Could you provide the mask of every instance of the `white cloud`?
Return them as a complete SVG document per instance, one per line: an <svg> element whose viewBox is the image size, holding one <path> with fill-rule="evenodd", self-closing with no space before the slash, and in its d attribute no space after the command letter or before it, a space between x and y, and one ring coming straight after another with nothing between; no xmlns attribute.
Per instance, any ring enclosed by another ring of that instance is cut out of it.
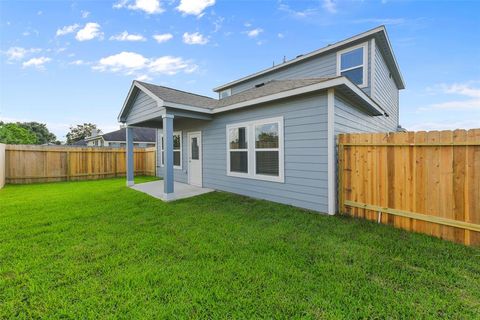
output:
<svg viewBox="0 0 480 320"><path fill-rule="evenodd" d="M85 60L78 59L80 60L75 60L69 63L69 64L74 65L86 65L90 63L83 61Z"/></svg>
<svg viewBox="0 0 480 320"><path fill-rule="evenodd" d="M255 28L257 29L253 29L249 31L246 31L246 33L249 37L254 38L258 36L259 34L263 32L263 29L259 28Z"/></svg>
<svg viewBox="0 0 480 320"><path fill-rule="evenodd" d="M148 63L148 59L144 57L140 54L132 52L121 52L121 53L114 55L109 56L101 59L97 65L93 67L95 70L104 71L109 71L113 72L126 71L128 75L132 73L132 72L146 67Z"/></svg>
<svg viewBox="0 0 480 320"><path fill-rule="evenodd" d="M189 15L201 16L204 14L203 12L207 7L212 6L215 4L215 0L181 0L179 5L176 9L184 14Z"/></svg>
<svg viewBox="0 0 480 320"><path fill-rule="evenodd" d="M183 42L190 45L198 44L199 45L204 45L208 43L209 39L198 32L192 33L185 32L183 35Z"/></svg>
<svg viewBox="0 0 480 320"><path fill-rule="evenodd" d="M100 25L97 23L90 22L86 24L84 28L79 30L77 33L75 38L79 41L86 41L91 40L95 38L103 38L103 34L100 29Z"/></svg>
<svg viewBox="0 0 480 320"><path fill-rule="evenodd" d="M148 14L158 14L164 12L164 10L161 6L159 0L137 0L133 1L125 0L121 0L121 1L114 5L113 7L117 9L122 8L126 8L132 10L138 10L143 11Z"/></svg>
<svg viewBox="0 0 480 320"><path fill-rule="evenodd" d="M190 63L186 61L179 57L168 56L164 56L153 60L149 65L150 72L162 74L173 75L181 71L186 73L190 73L196 70L197 66Z"/></svg>
<svg viewBox="0 0 480 320"><path fill-rule="evenodd" d="M25 68L30 67L34 67L40 69L44 69L44 64L51 61L51 59L47 57L40 57L36 58L33 58L29 60L22 63L22 66Z"/></svg>
<svg viewBox="0 0 480 320"><path fill-rule="evenodd" d="M137 75L136 80L141 81L149 81L153 79L149 76L145 74L143 74L138 76Z"/></svg>
<svg viewBox="0 0 480 320"><path fill-rule="evenodd" d="M468 83L455 83L451 85L442 84L441 87L443 89L444 93L461 95L471 97L480 98L480 88L476 88L472 86L473 81Z"/></svg>
<svg viewBox="0 0 480 320"><path fill-rule="evenodd" d="M331 13L336 13L337 11L336 6L336 2L335 4L334 0L323 0L323 2L322 7L326 10Z"/></svg>
<svg viewBox="0 0 480 320"><path fill-rule="evenodd" d="M143 77L144 79L151 74L158 74L173 75L180 72L189 73L195 71L198 67L190 61L182 59L181 57L165 56L154 58L147 58L140 54L133 52L121 52L121 53L103 58L93 67L94 70L103 71L116 72L123 73L127 75L137 74L137 77Z"/></svg>
<svg viewBox="0 0 480 320"><path fill-rule="evenodd" d="M56 31L56 36L62 36L71 33L75 32L80 26L77 24L72 24L74 25L65 26L61 28Z"/></svg>
<svg viewBox="0 0 480 320"><path fill-rule="evenodd" d="M417 109L420 111L427 111L432 109L455 110L480 110L480 88L473 85L479 82L477 81L470 81L465 83L443 84L437 85L432 88L427 88L427 91L436 95L454 95L459 97L463 97L465 99L456 99L448 101L430 104L429 106Z"/></svg>
<svg viewBox="0 0 480 320"><path fill-rule="evenodd" d="M430 105L430 109L439 109L450 110L467 109L471 109L480 110L480 99L469 99L467 100L458 100L450 101L439 103L432 104Z"/></svg>
<svg viewBox="0 0 480 320"><path fill-rule="evenodd" d="M33 48L27 49L20 47L10 47L7 51L1 52L7 56L7 60L11 61L16 60L21 60L25 58L28 55L32 53L40 52L42 50L38 48Z"/></svg>
<svg viewBox="0 0 480 320"><path fill-rule="evenodd" d="M282 33L278 33L277 36L278 38L283 39L284 38L284 34Z"/></svg>
<svg viewBox="0 0 480 320"><path fill-rule="evenodd" d="M86 18L90 16L90 12L88 11L81 10L81 17L85 19Z"/></svg>
<svg viewBox="0 0 480 320"><path fill-rule="evenodd" d="M168 41L173 38L173 35L169 33L164 33L166 34L159 34L153 35L153 37L158 43L162 43Z"/></svg>
<svg viewBox="0 0 480 320"><path fill-rule="evenodd" d="M473 119L475 120L453 121L449 120L443 121L439 121L425 122L415 123L411 125L406 125L406 129L410 131L423 131L442 130L471 129L480 127L480 120Z"/></svg>
<svg viewBox="0 0 480 320"><path fill-rule="evenodd" d="M214 28L213 32L215 33L219 31L222 27L223 23L225 19L224 17L219 17L214 21L213 22Z"/></svg>
<svg viewBox="0 0 480 320"><path fill-rule="evenodd" d="M279 10L287 13L295 18L302 19L313 15L318 14L318 8L308 8L304 10L299 11L291 9L288 5L281 3L279 6Z"/></svg>
<svg viewBox="0 0 480 320"><path fill-rule="evenodd" d="M126 31L123 32L117 35L113 36L110 37L110 40L123 41L146 41L146 39L143 35L137 34L130 34Z"/></svg>

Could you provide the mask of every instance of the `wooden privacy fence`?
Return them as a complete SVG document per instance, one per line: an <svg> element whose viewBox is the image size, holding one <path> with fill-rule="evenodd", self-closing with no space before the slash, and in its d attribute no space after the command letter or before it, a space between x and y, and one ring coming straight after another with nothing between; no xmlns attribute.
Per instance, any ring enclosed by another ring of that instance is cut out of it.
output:
<svg viewBox="0 0 480 320"><path fill-rule="evenodd" d="M89 180L120 176L124 176L126 172L126 153L125 148L83 147L15 145L6 145L5 164L6 183L17 184L77 180ZM134 170L136 175L155 175L155 148L134 148Z"/></svg>
<svg viewBox="0 0 480 320"><path fill-rule="evenodd" d="M343 134L338 136L338 151L339 209L341 213L389 224L411 231L423 233L469 245L480 246L480 129L468 130L366 134Z"/></svg>

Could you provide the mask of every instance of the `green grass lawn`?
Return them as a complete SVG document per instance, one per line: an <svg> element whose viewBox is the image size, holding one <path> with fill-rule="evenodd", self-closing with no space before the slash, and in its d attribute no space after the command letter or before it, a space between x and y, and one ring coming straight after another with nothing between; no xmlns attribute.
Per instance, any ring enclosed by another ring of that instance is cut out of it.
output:
<svg viewBox="0 0 480 320"><path fill-rule="evenodd" d="M139 318L355 318L437 318L480 319L480 250L351 218L326 216L274 203L218 192L170 203L165 203L125 187L123 178L99 181L9 186L0 191L0 318L70 318L74 319Z"/></svg>

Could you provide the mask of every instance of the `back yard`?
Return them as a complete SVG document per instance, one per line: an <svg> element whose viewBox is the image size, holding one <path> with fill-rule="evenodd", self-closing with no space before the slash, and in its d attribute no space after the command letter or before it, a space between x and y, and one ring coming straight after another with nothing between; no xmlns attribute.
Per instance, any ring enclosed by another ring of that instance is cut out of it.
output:
<svg viewBox="0 0 480 320"><path fill-rule="evenodd" d="M464 318L480 318L480 250L417 234L413 234L370 222L342 217L328 217L283 205L217 192L168 204L125 187L124 179L15 186L10 185L0 191L0 318L260 318Z"/></svg>

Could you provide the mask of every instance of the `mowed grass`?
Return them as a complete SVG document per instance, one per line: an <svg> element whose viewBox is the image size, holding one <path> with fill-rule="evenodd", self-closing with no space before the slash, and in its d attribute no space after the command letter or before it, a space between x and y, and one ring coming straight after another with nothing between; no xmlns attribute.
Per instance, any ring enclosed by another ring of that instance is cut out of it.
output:
<svg viewBox="0 0 480 320"><path fill-rule="evenodd" d="M98 181L9 186L0 191L0 318L140 319L181 318L312 318L324 319L393 318L439 318L480 319L480 250L364 221L341 217L330 217L274 203L218 192L170 203L165 203L125 187L123 178Z"/></svg>

